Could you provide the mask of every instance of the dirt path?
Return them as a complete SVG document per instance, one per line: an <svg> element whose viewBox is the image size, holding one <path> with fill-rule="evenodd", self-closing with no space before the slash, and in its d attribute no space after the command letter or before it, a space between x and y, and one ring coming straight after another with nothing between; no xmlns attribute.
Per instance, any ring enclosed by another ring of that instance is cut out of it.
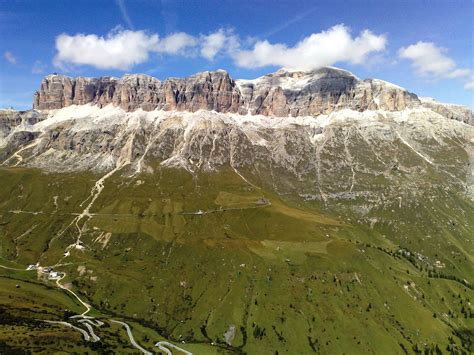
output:
<svg viewBox="0 0 474 355"><path fill-rule="evenodd" d="M31 270L23 269L9 267L2 265L0 265L0 269L1 268L9 270L22 271L29 271Z"/></svg>
<svg viewBox="0 0 474 355"><path fill-rule="evenodd" d="M179 214L184 215L202 215L221 212L229 211L255 209L259 208L263 208L271 206L271 202L269 200L268 202L264 204L246 207L237 207L221 208L212 210L208 210L204 211L205 210L200 210L192 212L182 212Z"/></svg>
<svg viewBox="0 0 474 355"><path fill-rule="evenodd" d="M40 141L41 140L36 139L35 142L23 147L17 151L15 152L1 164L3 166L7 164L12 158L16 158L18 160L17 161L13 166L15 167L19 165L23 160L23 157L19 154L27 149L31 148L37 145Z"/></svg>

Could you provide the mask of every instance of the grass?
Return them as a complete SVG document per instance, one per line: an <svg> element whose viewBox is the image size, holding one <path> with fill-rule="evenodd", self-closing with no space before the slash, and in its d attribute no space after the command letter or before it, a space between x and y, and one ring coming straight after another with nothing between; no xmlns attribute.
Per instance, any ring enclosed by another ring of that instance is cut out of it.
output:
<svg viewBox="0 0 474 355"><path fill-rule="evenodd" d="M351 212L351 202L337 208L279 196L268 188L254 189L231 171L193 176L185 172L160 168L155 174L129 179L117 174L105 182L105 188L90 211L96 214L83 227L83 241L88 247L85 251L73 250L68 261L74 264L59 268L66 272L74 290L90 303L101 317L127 320L133 327L137 340L150 350L158 339L173 341L196 353L361 353L402 353L416 348L472 350L468 340L473 330L472 306L473 290L458 281L429 277L436 259L445 264L443 272L473 283L472 221L468 212L471 205L459 196L439 191L436 199L420 196L410 208L399 208L397 200L371 212L367 217L386 221L372 225ZM77 229L69 228L60 238L52 239L71 222L97 178L91 174L43 174L36 170L2 169L0 173L3 186L0 190L0 239L2 264L22 267L40 260L42 265L54 264L62 255L64 248L75 240ZM28 273L0 269L0 282L24 282L20 288L0 287L0 299L22 295L18 302L15 297L7 306L26 320L3 337L2 344L27 349L32 343L14 343L13 332L38 316L24 312L22 304L46 303L47 317L60 317L64 306L78 311L76 302L62 291L46 285ZM132 351L122 329L111 326L103 331L104 346L120 351ZM77 351L92 350L72 331L50 326L48 332L65 334L64 343L41 345L50 351L62 344L77 346ZM428 258L411 260L397 252L402 247ZM232 325L237 330L230 346L225 343L224 334ZM190 216L186 212L231 208L242 208ZM17 209L45 212L37 215L15 214L8 211ZM106 245L95 241L102 233L112 233ZM261 197L271 201L271 206L254 208ZM38 226L18 242L16 238L34 225ZM54 196L58 196L59 213L55 212ZM451 218L458 227L446 224ZM454 208L465 212L452 214Z"/></svg>

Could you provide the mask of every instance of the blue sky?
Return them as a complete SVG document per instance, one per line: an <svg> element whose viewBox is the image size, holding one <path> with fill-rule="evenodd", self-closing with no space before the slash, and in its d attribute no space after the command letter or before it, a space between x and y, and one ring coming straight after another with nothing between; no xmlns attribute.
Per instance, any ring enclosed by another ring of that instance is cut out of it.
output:
<svg viewBox="0 0 474 355"><path fill-rule="evenodd" d="M46 74L56 72L74 76L121 76L125 73L142 72L163 79L172 76L185 76L204 70L226 69L235 78L253 78L276 70L282 66L298 69L312 69L327 64L350 70L361 78L378 78L395 83L421 96L431 96L440 101L458 103L474 107L473 74L474 41L473 4L472 0L420 1L408 0L386 1L298 1L244 1L209 0L203 1L108 0L94 1L0 0L0 107L30 108L33 94Z"/></svg>

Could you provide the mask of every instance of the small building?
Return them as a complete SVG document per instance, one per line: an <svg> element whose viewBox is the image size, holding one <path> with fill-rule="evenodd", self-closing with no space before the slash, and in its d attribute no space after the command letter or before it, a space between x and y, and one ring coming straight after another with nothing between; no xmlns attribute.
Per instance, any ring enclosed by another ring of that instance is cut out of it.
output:
<svg viewBox="0 0 474 355"><path fill-rule="evenodd" d="M51 279L56 279L60 277L60 273L55 271L51 271L49 274L48 278Z"/></svg>
<svg viewBox="0 0 474 355"><path fill-rule="evenodd" d="M263 197L259 199L255 202L255 204L260 205L265 205L269 204L269 201L265 198Z"/></svg>

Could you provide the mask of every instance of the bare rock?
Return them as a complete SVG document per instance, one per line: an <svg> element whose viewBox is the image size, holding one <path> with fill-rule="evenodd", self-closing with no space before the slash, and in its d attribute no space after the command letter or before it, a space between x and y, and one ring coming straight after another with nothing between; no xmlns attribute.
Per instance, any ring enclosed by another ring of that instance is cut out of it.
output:
<svg viewBox="0 0 474 355"><path fill-rule="evenodd" d="M233 80L225 70L198 73L186 78L169 78L164 81L142 74L128 74L120 79L110 77L92 78L71 78L60 75L49 75L44 78L39 89L35 94L33 108L40 110L58 109L72 105L94 104L103 107L109 104L120 107L129 112L141 109L145 111L160 110L171 111L171 110L195 112L199 110L270 116L314 116L344 109L360 111L372 110L399 111L409 108L427 107L446 117L469 123L473 121L471 110L460 106L440 104L432 101L421 101L416 95L398 86L381 80L371 79L361 80L348 71L329 67L311 71L296 71L280 70L253 80Z"/></svg>

